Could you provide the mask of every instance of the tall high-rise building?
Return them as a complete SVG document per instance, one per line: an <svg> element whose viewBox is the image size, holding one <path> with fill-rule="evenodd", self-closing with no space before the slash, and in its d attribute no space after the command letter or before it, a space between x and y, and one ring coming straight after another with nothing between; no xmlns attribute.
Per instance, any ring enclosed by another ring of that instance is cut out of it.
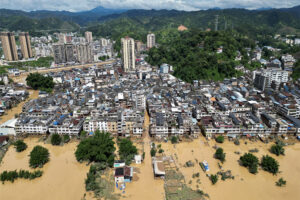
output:
<svg viewBox="0 0 300 200"><path fill-rule="evenodd" d="M59 33L58 38L58 43L63 44L67 43L66 42L66 35L63 33Z"/></svg>
<svg viewBox="0 0 300 200"><path fill-rule="evenodd" d="M87 31L86 30L85 35L86 42L91 43L93 40L92 36L92 32Z"/></svg>
<svg viewBox="0 0 300 200"><path fill-rule="evenodd" d="M66 62L75 62L76 60L74 54L74 50L75 48L73 44L65 44L64 47L66 58Z"/></svg>
<svg viewBox="0 0 300 200"><path fill-rule="evenodd" d="M28 32L23 32L19 34L19 39L21 47L21 50L23 58L27 59L33 57L33 55L31 47L30 37Z"/></svg>
<svg viewBox="0 0 300 200"><path fill-rule="evenodd" d="M135 46L134 39L127 37L123 38L121 38L122 52L122 58L124 71L126 72L130 71L135 70Z"/></svg>
<svg viewBox="0 0 300 200"><path fill-rule="evenodd" d="M55 44L51 47L53 47L54 58L55 64L59 64L67 62L66 61L66 56L65 51L64 44Z"/></svg>
<svg viewBox="0 0 300 200"><path fill-rule="evenodd" d="M149 49L155 46L155 34L151 33L152 34L148 34L147 37L147 48L149 48Z"/></svg>
<svg viewBox="0 0 300 200"><path fill-rule="evenodd" d="M86 43L87 44L79 44L76 46L77 54L77 61L80 63L88 63L92 62L93 58L92 52L92 48L90 44Z"/></svg>
<svg viewBox="0 0 300 200"><path fill-rule="evenodd" d="M18 59L17 49L15 39L14 33L7 32L4 32L0 33L0 35L2 44L2 48L4 53L5 59L8 61L17 61Z"/></svg>

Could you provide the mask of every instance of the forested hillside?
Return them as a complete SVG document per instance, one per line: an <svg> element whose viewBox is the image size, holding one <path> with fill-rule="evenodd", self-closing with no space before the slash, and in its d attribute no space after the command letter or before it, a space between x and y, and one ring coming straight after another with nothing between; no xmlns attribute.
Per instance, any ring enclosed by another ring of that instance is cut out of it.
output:
<svg viewBox="0 0 300 200"><path fill-rule="evenodd" d="M228 31L226 32L221 31L219 32L204 32L200 30L191 30L172 35L172 36L157 48L151 48L146 59L151 65L159 65L163 63L168 63L174 67L174 75L179 78L190 83L194 80L221 80L223 79L241 75L241 72L235 70L235 66L240 62L244 64L248 63L249 58L245 49L246 48L254 49L255 45L254 41L241 37L235 32ZM238 51L240 51L243 56L243 60L239 61L234 61ZM217 53L217 49L221 47L223 48L223 53Z"/></svg>

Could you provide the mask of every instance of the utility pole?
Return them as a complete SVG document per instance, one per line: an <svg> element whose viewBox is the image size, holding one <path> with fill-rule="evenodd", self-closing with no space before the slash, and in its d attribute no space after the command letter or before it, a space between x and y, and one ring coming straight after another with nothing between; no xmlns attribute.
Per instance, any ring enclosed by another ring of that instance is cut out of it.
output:
<svg viewBox="0 0 300 200"><path fill-rule="evenodd" d="M215 22L215 31L218 31L218 15L216 15Z"/></svg>

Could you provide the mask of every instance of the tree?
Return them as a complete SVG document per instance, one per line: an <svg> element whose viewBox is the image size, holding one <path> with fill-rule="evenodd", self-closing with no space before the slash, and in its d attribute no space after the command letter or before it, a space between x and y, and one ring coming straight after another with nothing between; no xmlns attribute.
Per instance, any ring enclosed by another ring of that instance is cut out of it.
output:
<svg viewBox="0 0 300 200"><path fill-rule="evenodd" d="M64 143L68 143L70 140L70 136L68 135L64 135L63 138Z"/></svg>
<svg viewBox="0 0 300 200"><path fill-rule="evenodd" d="M270 152L278 156L280 155L284 155L284 149L282 145L278 144L275 144L271 146Z"/></svg>
<svg viewBox="0 0 300 200"><path fill-rule="evenodd" d="M216 142L221 143L225 142L224 141L224 137L223 136L220 136L216 137Z"/></svg>
<svg viewBox="0 0 300 200"><path fill-rule="evenodd" d="M112 137L110 133L106 132L101 132L97 129L94 136L83 139L77 147L75 154L77 160L79 161L100 162L106 163L110 166L113 166L114 158L115 157L114 152L115 151L114 142Z"/></svg>
<svg viewBox="0 0 300 200"><path fill-rule="evenodd" d="M83 130L80 132L80 137L85 138L87 136L87 132Z"/></svg>
<svg viewBox="0 0 300 200"><path fill-rule="evenodd" d="M38 145L34 147L30 154L30 159L29 161L30 167L34 168L39 167L43 167L43 165L47 163L49 160L49 154L48 149L45 148L41 146Z"/></svg>
<svg viewBox="0 0 300 200"><path fill-rule="evenodd" d="M172 145L173 144L177 143L178 139L176 136L172 136L171 141Z"/></svg>
<svg viewBox="0 0 300 200"><path fill-rule="evenodd" d="M119 154L121 159L125 161L128 166L134 158L134 157L137 153L137 149L130 140L125 138L126 139L121 139L119 143Z"/></svg>
<svg viewBox="0 0 300 200"><path fill-rule="evenodd" d="M26 148L27 150L27 144L22 140L17 140L14 144L15 147L17 152L21 152L25 150Z"/></svg>
<svg viewBox="0 0 300 200"><path fill-rule="evenodd" d="M222 148L217 148L216 152L215 153L215 158L218 159L223 163L225 160L225 153L224 153Z"/></svg>
<svg viewBox="0 0 300 200"><path fill-rule="evenodd" d="M56 134L52 134L51 139L51 144L54 145L60 145L60 144L62 140L61 136L59 134L55 133Z"/></svg>
<svg viewBox="0 0 300 200"><path fill-rule="evenodd" d="M151 153L151 157L154 157L155 156L157 151L156 150L155 148L151 148L150 155Z"/></svg>
<svg viewBox="0 0 300 200"><path fill-rule="evenodd" d="M282 178L281 178L276 182L276 186L277 186L281 187L286 185L286 180L285 180Z"/></svg>
<svg viewBox="0 0 300 200"><path fill-rule="evenodd" d="M263 156L261 161L261 165L262 169L271 173L275 175L278 173L279 167L279 163L273 158L267 155L265 156Z"/></svg>
<svg viewBox="0 0 300 200"><path fill-rule="evenodd" d="M215 175L211 174L210 179L213 185L217 183L218 179L218 175L217 174Z"/></svg>
<svg viewBox="0 0 300 200"><path fill-rule="evenodd" d="M240 157L240 161L243 166L248 168L250 173L254 173L253 174L257 173L258 163L258 158L252 154L250 153L245 153L244 155Z"/></svg>
<svg viewBox="0 0 300 200"><path fill-rule="evenodd" d="M157 152L162 153L165 151L163 149L158 149L160 150Z"/></svg>
<svg viewBox="0 0 300 200"><path fill-rule="evenodd" d="M41 74L37 73L31 73L27 76L26 81L27 85L29 86L35 90L42 90L47 92L51 92L55 85L53 81L53 78L49 76L45 76Z"/></svg>

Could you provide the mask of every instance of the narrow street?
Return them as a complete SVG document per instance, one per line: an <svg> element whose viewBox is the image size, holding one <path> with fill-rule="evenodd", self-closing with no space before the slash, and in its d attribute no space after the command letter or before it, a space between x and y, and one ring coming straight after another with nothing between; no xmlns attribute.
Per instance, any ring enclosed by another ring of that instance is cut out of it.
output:
<svg viewBox="0 0 300 200"><path fill-rule="evenodd" d="M150 144L151 140L148 133L149 129L149 116L146 110L145 112L144 129L144 133L143 137L144 141L144 147L145 157L144 161L141 165L137 165L140 171L138 174L138 180L130 183L126 185L126 191L125 195L126 196L121 199L139 200L144 199L142 200L164 199L164 181L161 179L155 179L154 176L152 164L152 159L150 153L150 148L151 150Z"/></svg>

